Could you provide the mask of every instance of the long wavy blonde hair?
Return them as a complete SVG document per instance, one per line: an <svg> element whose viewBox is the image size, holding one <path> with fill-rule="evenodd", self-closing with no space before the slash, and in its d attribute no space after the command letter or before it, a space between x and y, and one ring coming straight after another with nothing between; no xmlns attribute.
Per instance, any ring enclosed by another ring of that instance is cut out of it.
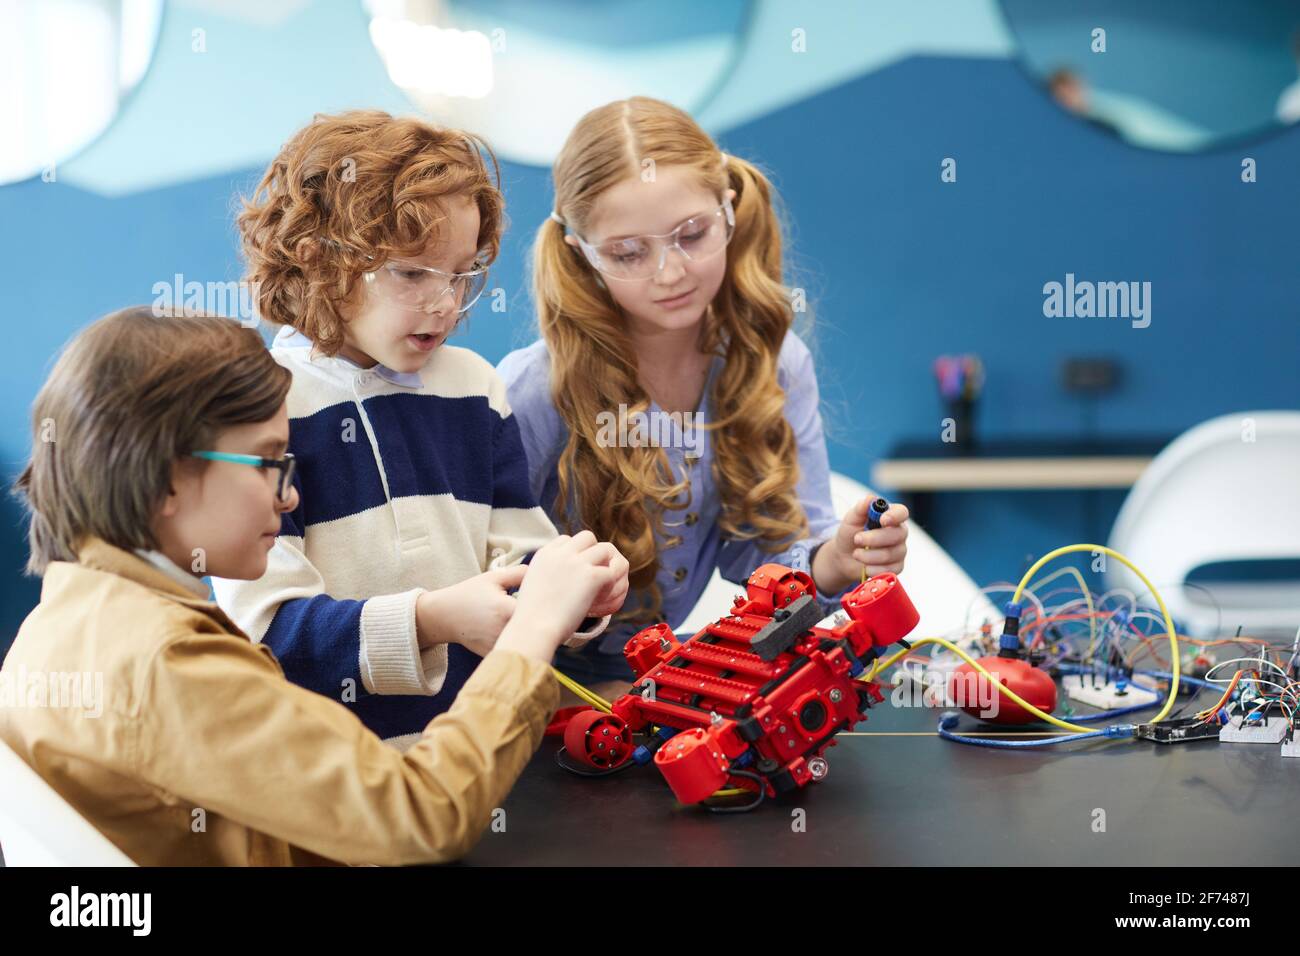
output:
<svg viewBox="0 0 1300 956"><path fill-rule="evenodd" d="M765 550L778 551L807 532L807 519L795 491L798 475L796 438L784 415L785 395L777 380L777 357L794 318L782 278L782 236L772 185L754 165L731 155L725 159L716 144L685 112L658 100L636 97L605 105L586 114L570 134L553 168L556 212L565 224L550 219L541 226L534 244L533 279L540 329L551 353L551 397L569 432L559 460L556 511L568 528L586 527L617 546L630 562L630 584L641 600L623 610L624 619L654 619L663 602L655 578L659 566L655 535L663 536L663 513L687 508L688 479L675 476L661 447L609 447L597 440L602 412L625 403L630 412L647 411L651 400L638 380L638 364L621 311L579 251L564 241L566 225L581 236L601 194L627 177L641 175L644 161L691 168L701 185L721 198L727 188L735 190L735 226L721 286L706 313L699 348L726 358L710 392L714 479L721 501L720 527L727 538L757 540Z"/></svg>

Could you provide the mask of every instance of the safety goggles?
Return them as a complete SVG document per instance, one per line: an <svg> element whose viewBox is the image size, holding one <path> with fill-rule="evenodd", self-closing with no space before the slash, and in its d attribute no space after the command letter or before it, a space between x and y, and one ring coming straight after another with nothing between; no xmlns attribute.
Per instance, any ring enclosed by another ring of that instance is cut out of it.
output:
<svg viewBox="0 0 1300 956"><path fill-rule="evenodd" d="M363 279L371 292L381 299L406 310L428 314L438 311L444 297L450 296L458 313L466 313L479 299L486 285L488 271L487 267L459 273L450 273L434 268L409 263L388 261L373 271L363 273Z"/></svg>
<svg viewBox="0 0 1300 956"><path fill-rule="evenodd" d="M715 210L686 220L669 233L657 235L641 235L611 240L593 245L575 234L584 255L593 268L609 278L621 281L634 281L648 279L658 274L664 268L669 250L675 250L687 261L703 261L723 251L734 233L735 225L734 211L729 199L725 199Z"/></svg>

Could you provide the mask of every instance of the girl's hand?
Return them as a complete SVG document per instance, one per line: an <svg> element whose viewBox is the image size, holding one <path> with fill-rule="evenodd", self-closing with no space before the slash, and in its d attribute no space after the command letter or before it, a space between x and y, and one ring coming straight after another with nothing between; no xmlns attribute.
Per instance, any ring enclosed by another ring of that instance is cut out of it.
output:
<svg viewBox="0 0 1300 956"><path fill-rule="evenodd" d="M868 576L889 572L898 573L902 571L906 555L908 509L902 504L891 504L880 520L881 528L866 531L869 506L876 496L870 495L857 503L845 513L834 536L818 549L813 562L813 574L819 593L834 594L860 579L864 569Z"/></svg>

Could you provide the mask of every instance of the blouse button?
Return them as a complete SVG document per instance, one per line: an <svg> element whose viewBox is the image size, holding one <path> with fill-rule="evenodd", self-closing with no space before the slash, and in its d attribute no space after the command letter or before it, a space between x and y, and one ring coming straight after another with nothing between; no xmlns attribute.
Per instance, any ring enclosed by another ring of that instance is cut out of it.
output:
<svg viewBox="0 0 1300 956"><path fill-rule="evenodd" d="M685 525L692 526L696 524L698 520L698 513L687 513L684 518Z"/></svg>
<svg viewBox="0 0 1300 956"><path fill-rule="evenodd" d="M685 580L688 573L686 567L679 567L674 573L674 580L679 583Z"/></svg>

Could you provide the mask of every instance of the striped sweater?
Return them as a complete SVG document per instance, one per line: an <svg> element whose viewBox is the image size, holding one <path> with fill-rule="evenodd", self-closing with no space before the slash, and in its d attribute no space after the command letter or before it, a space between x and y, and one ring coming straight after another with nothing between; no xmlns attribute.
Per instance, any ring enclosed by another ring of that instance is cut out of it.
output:
<svg viewBox="0 0 1300 956"><path fill-rule="evenodd" d="M414 606L421 591L450 586L482 572L522 561L557 532L533 498L517 425L507 406L504 387L490 364L469 350L442 345L418 373L398 373L381 366L365 370L343 358L313 355L310 339L284 328L272 344L272 356L294 374L287 400L291 449L297 460L298 507L285 515L264 576L255 582L213 578L216 600L244 632L273 649L290 681L345 703L372 731L400 747L413 742L432 717L446 710L480 659L458 644L418 649ZM565 643L576 647L603 630L603 623Z"/></svg>

